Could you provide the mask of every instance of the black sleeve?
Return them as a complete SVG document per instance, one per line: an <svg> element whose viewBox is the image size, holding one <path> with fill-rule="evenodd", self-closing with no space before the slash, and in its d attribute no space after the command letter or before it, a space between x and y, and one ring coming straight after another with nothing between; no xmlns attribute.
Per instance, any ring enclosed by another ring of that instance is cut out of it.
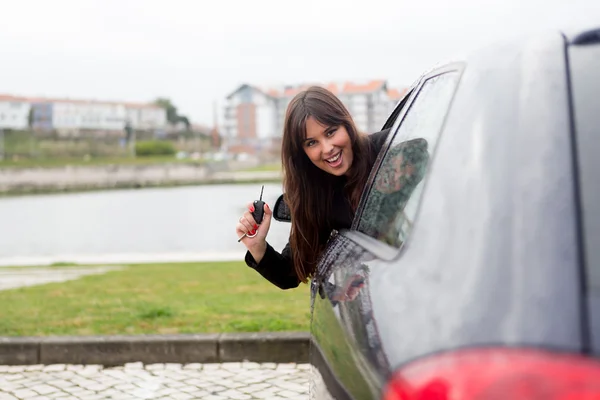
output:
<svg viewBox="0 0 600 400"><path fill-rule="evenodd" d="M251 254L248 250L244 259L248 266L254 269L266 279L276 286L282 289L298 288L300 282L296 275L293 265L289 243L285 246L281 254L274 250L272 246L267 243L267 249L259 264L256 262Z"/></svg>
<svg viewBox="0 0 600 400"><path fill-rule="evenodd" d="M375 158L376 158L386 140L391 128L390 128L374 133L370 136L372 145L372 153Z"/></svg>

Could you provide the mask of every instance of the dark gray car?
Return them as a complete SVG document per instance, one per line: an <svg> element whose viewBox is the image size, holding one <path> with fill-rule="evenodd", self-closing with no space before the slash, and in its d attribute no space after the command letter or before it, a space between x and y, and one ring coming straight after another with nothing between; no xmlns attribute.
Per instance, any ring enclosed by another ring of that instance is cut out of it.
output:
<svg viewBox="0 0 600 400"><path fill-rule="evenodd" d="M311 389L311 398L424 400L493 399L600 399L600 237L600 29L569 35L554 33L491 46L457 62L432 70L416 82L383 128L393 127L373 170L351 230L335 233L318 267L318 272L312 283L312 335L311 364L316 367Z"/></svg>

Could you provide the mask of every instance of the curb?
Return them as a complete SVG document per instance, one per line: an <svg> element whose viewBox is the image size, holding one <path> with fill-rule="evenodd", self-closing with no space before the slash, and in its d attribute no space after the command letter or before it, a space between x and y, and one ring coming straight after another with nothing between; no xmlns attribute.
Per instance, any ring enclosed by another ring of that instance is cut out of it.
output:
<svg viewBox="0 0 600 400"><path fill-rule="evenodd" d="M145 364L160 363L210 363L250 361L255 362L294 363L307 363L309 356L310 334L306 332L283 332L279 333L236 333L214 334L110 336L52 337L0 337L0 365L93 364L107 366L116 366L132 362L141 362Z"/></svg>

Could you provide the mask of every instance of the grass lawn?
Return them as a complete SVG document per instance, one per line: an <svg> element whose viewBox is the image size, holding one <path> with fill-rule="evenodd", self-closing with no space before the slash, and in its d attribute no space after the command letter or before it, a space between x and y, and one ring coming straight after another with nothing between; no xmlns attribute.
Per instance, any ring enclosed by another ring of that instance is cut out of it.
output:
<svg viewBox="0 0 600 400"><path fill-rule="evenodd" d="M154 334L244 332L273 331L305 331L309 329L309 286L302 283L298 289L281 291L241 262L213 262L209 263L148 264L127 266L124 270L110 272L103 275L87 276L74 281L0 291L0 336L91 335L124 334ZM55 268L70 268L68 265Z"/></svg>
<svg viewBox="0 0 600 400"><path fill-rule="evenodd" d="M47 168L51 167L78 166L91 166L114 165L148 165L170 163L186 163L195 164L202 163L205 161L186 159L178 159L174 156L151 156L147 157L105 157L93 158L86 160L83 158L61 158L39 159L20 159L16 161L11 159L0 160L0 168L27 168L40 167Z"/></svg>

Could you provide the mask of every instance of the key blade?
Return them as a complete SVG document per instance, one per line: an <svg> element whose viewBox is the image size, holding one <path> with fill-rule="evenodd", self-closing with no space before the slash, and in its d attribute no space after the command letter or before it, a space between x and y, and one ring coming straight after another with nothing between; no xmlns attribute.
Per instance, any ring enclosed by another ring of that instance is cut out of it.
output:
<svg viewBox="0 0 600 400"><path fill-rule="evenodd" d="M262 199L264 188L264 184L261 189L261 193L260 196L259 201L262 201Z"/></svg>

